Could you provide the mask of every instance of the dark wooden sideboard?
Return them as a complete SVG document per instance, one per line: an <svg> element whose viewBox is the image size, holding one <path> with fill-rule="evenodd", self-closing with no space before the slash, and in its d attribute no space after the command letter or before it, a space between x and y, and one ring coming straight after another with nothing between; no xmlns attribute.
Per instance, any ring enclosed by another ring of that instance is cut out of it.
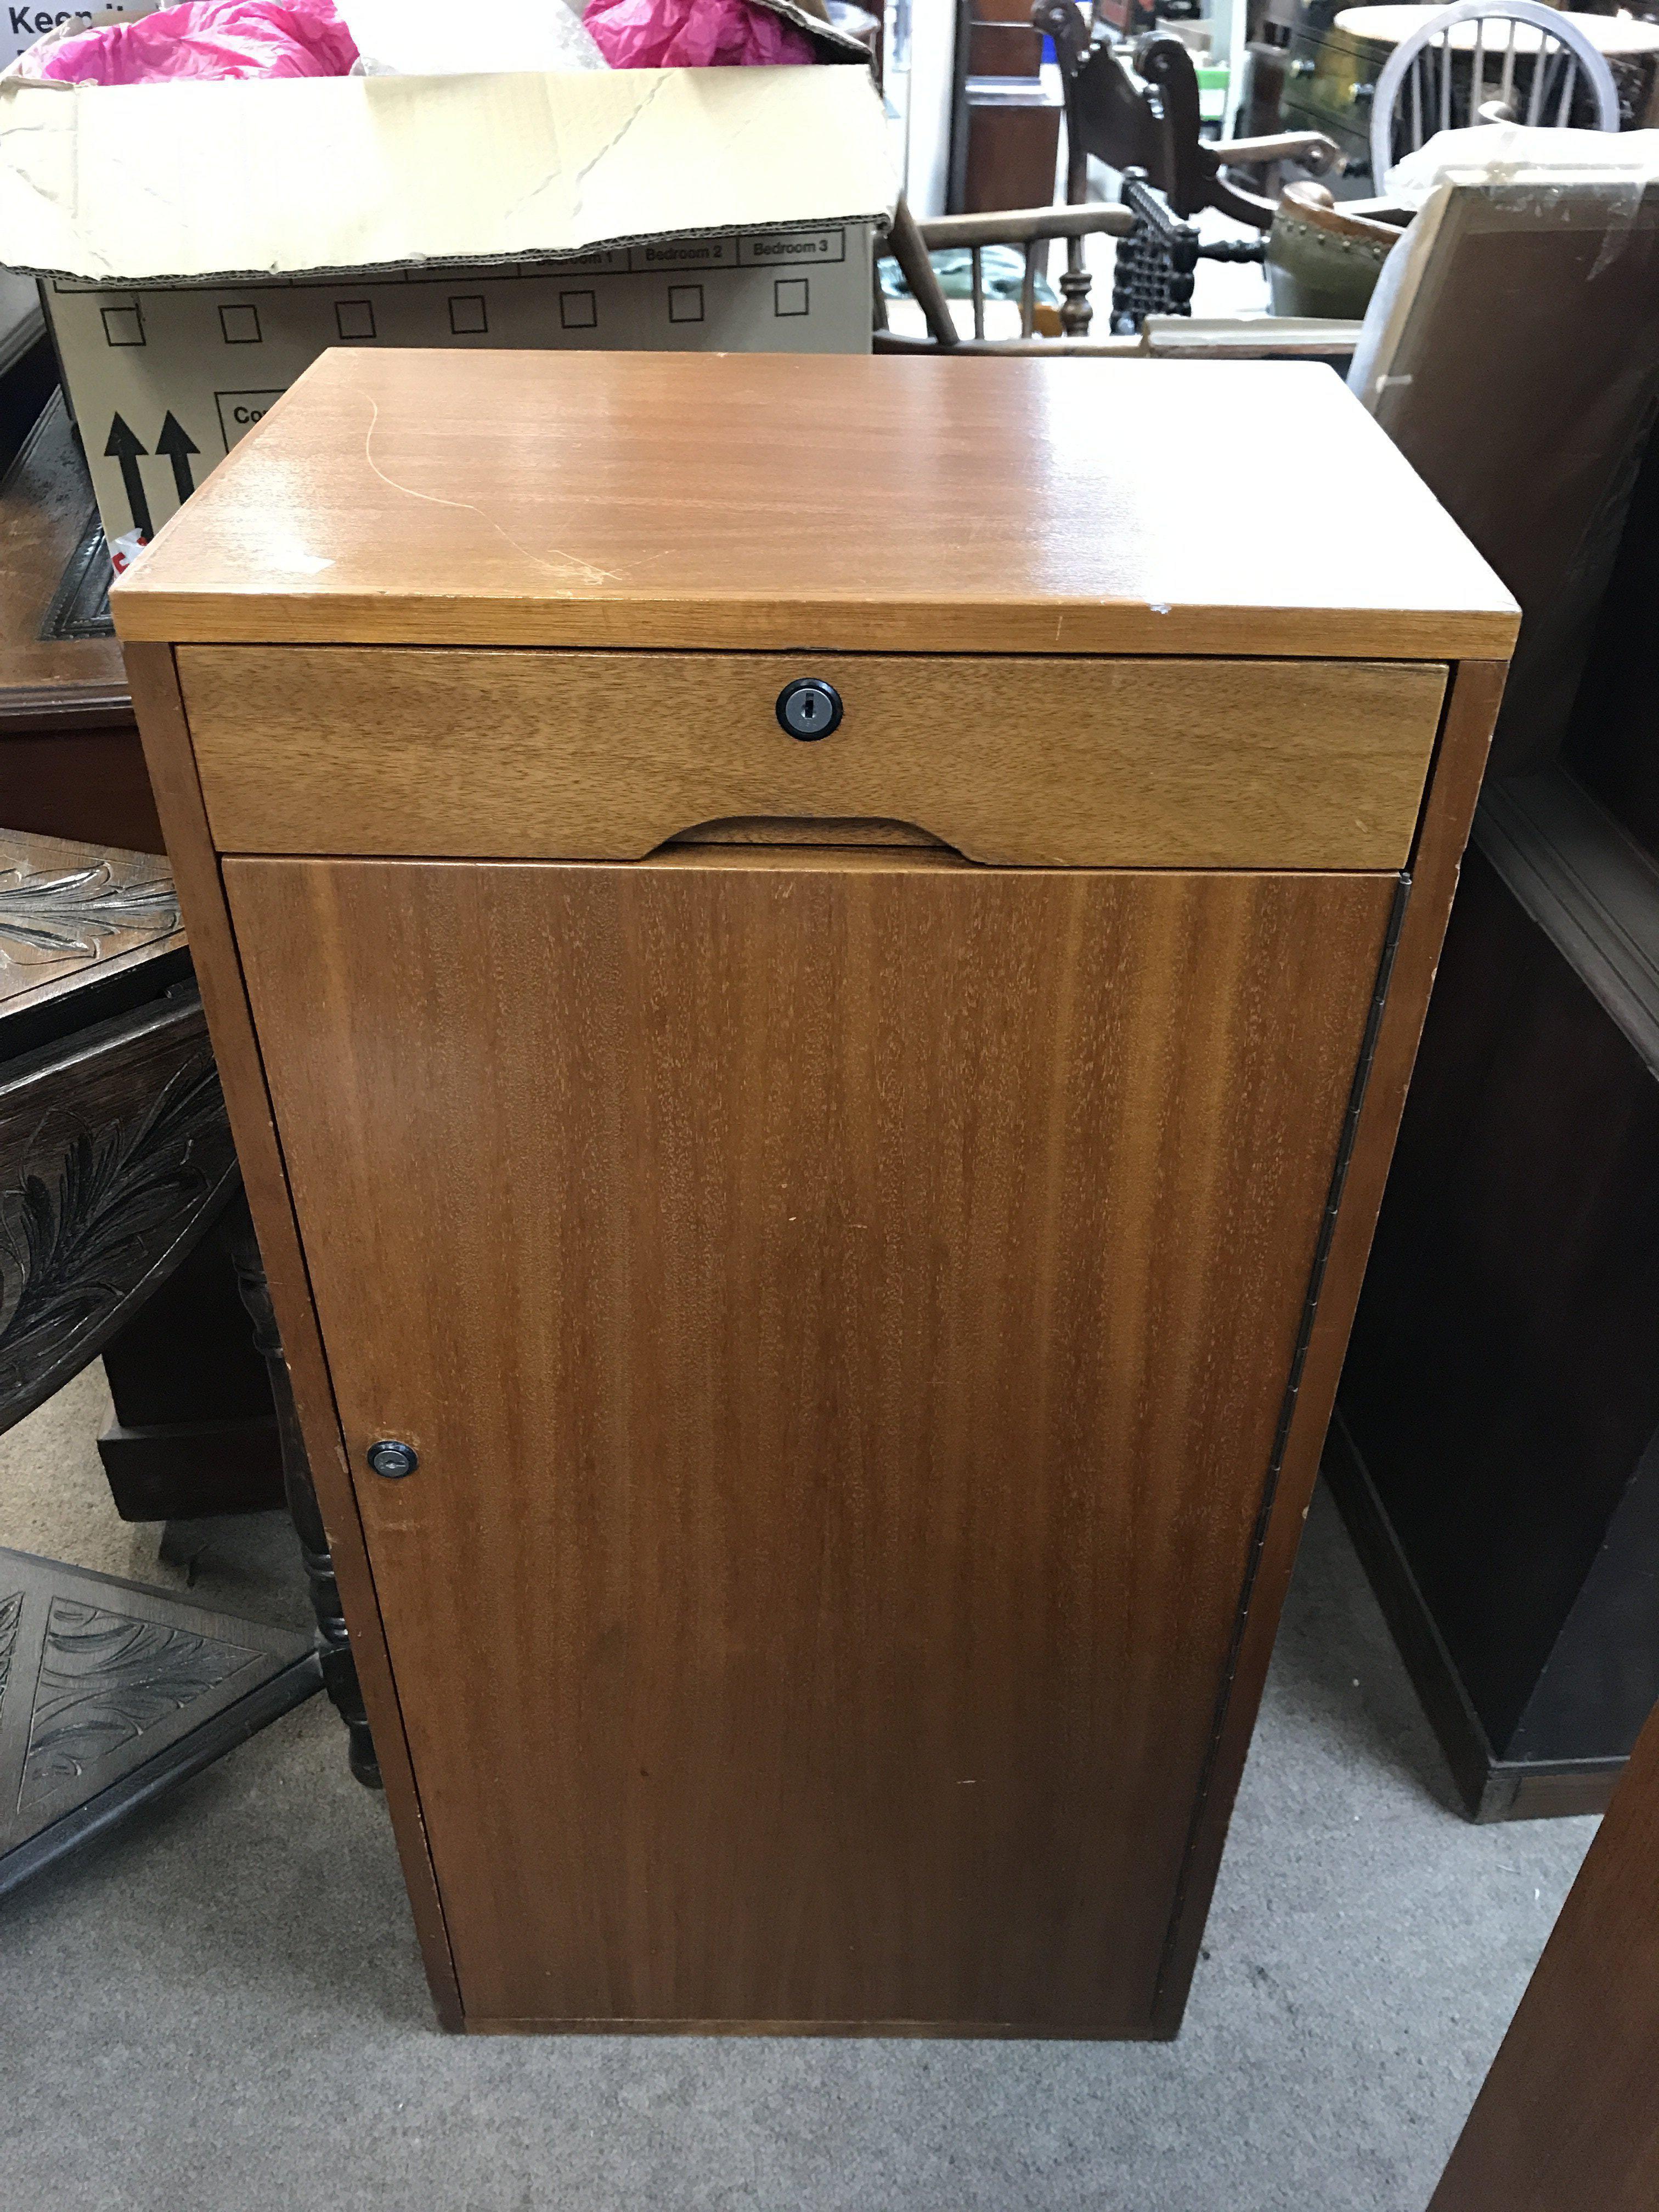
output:
<svg viewBox="0 0 1659 2212"><path fill-rule="evenodd" d="M1145 2036L1176 2031L1320 1445L1516 619L1504 590L1334 377L1291 365L1100 364L1096 405L1075 409L1067 362L337 351L305 374L116 588L115 605L434 1992L449 2025ZM1370 519L1334 552L1249 459L1270 382ZM1255 514L1249 560L1185 526L1179 462L1195 411L1210 425L1205 496Z"/></svg>
<svg viewBox="0 0 1659 2212"><path fill-rule="evenodd" d="M77 582L86 607L102 614L107 566L89 480L61 393L53 392L34 419L0 483L0 822L19 830L133 850L161 852L162 839L144 767L119 645L111 631L81 635L71 608L62 635L48 635L55 604L73 597ZM81 568L98 561L102 568L82 577Z"/></svg>

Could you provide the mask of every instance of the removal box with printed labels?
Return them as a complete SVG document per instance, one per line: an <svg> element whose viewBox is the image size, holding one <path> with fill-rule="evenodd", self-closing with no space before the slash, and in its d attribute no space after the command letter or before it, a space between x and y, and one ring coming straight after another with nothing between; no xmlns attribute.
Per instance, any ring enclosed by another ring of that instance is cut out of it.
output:
<svg viewBox="0 0 1659 2212"><path fill-rule="evenodd" d="M57 31L70 34L90 27L97 15L99 20L150 11L146 3L129 8L118 0L95 11L91 6L65 6L49 0L0 0L0 68L6 65L34 44Z"/></svg>
<svg viewBox="0 0 1659 2212"><path fill-rule="evenodd" d="M153 531L319 352L339 344L865 352L871 343L872 247L895 196L882 109L866 67L854 66L357 77L73 88L0 75L0 264L40 276L108 537Z"/></svg>

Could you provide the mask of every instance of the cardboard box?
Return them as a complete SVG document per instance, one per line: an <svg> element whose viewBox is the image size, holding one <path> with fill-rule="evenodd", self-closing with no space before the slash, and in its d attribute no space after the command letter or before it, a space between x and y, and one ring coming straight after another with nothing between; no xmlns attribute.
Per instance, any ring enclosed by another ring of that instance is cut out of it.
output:
<svg viewBox="0 0 1659 2212"><path fill-rule="evenodd" d="M872 234L890 214L895 190L880 101L864 66L361 77L112 88L60 87L0 76L0 254L6 267L40 275L108 536L155 528L319 352L339 343L863 352L870 346Z"/></svg>
<svg viewBox="0 0 1659 2212"><path fill-rule="evenodd" d="M100 20L123 15L149 12L151 0L139 0L130 8L118 0L98 9L44 4L44 0L0 0L0 67L4 67L34 44L54 33L70 34L91 26L95 15Z"/></svg>

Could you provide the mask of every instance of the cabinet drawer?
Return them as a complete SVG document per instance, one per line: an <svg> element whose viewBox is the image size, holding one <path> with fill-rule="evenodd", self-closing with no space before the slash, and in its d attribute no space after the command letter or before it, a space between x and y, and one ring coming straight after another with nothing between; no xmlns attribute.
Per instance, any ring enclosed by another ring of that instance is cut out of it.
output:
<svg viewBox="0 0 1659 2212"><path fill-rule="evenodd" d="M1447 675L1443 665L1319 660L846 656L333 647L185 647L177 657L207 811L221 851L268 854L634 859L707 823L736 819L888 820L915 826L980 862L1025 865L1392 870L1408 856ZM823 678L841 693L845 715L831 736L805 743L783 730L774 710L781 687L801 676Z"/></svg>

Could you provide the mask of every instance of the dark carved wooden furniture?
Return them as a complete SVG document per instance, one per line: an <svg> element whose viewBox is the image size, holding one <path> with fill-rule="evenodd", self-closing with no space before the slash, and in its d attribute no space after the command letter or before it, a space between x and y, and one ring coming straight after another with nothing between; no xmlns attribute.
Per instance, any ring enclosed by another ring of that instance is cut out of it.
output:
<svg viewBox="0 0 1659 2212"><path fill-rule="evenodd" d="M107 556L88 475L60 393L43 398L30 386L33 417L0 486L0 819L15 830L158 854L162 845L119 651L107 613ZM134 1521L269 1508L283 1500L281 1455L265 1367L253 1350L229 1254L216 1228L104 1349L117 1418L100 1445L118 1511Z"/></svg>
<svg viewBox="0 0 1659 2212"><path fill-rule="evenodd" d="M303 1637L183 1601L173 1592L0 1547L0 1899L179 1781L197 1773L315 1692L321 1683L317 1659Z"/></svg>
<svg viewBox="0 0 1659 2212"><path fill-rule="evenodd" d="M1243 89L1235 121L1246 137L1267 136L1281 129L1281 106L1287 79L1288 50L1296 20L1299 0L1247 0L1247 35Z"/></svg>
<svg viewBox="0 0 1659 2212"><path fill-rule="evenodd" d="M0 821L26 831L159 854L163 849L118 647L106 618L107 562L88 477L61 395L54 392L35 416L0 484Z"/></svg>
<svg viewBox="0 0 1659 2212"><path fill-rule="evenodd" d="M1196 73L1188 46L1172 32L1147 33L1129 50L1091 38L1076 0L1039 0L1030 20L1054 40L1066 91L1068 131L1068 198L1077 203L1086 198L1086 159L1093 157L1115 170L1141 169L1178 216L1186 220L1212 207L1262 228L1271 218L1273 201L1240 190L1225 175L1228 167L1264 166L1292 158L1314 171L1334 162L1337 150L1317 131L1281 133L1257 140L1205 140L1201 132Z"/></svg>
<svg viewBox="0 0 1659 2212"><path fill-rule="evenodd" d="M10 1426L101 1352L173 1276L240 1188L235 1157L168 868L154 858L0 833L0 1427ZM319 1686L320 1668L305 1638L215 1613L162 1591L0 1550L0 1893L9 1888L173 1781L198 1769Z"/></svg>
<svg viewBox="0 0 1659 2212"><path fill-rule="evenodd" d="M1295 365L1098 363L1085 410L1061 406L1063 363L383 350L325 355L118 586L113 598L434 1990L451 2025L1167 2036L1177 2029L1320 1443L1516 619L1509 599L1333 376ZM1251 457L1267 394L1291 410L1370 526L1333 547ZM1181 528L1193 416L1206 422L1206 503L1253 516L1248 556Z"/></svg>
<svg viewBox="0 0 1659 2212"><path fill-rule="evenodd" d="M1659 1716L1648 1721L1437 2188L1429 2212L1646 2212L1659 2200Z"/></svg>
<svg viewBox="0 0 1659 2212"><path fill-rule="evenodd" d="M1261 261L1264 251L1260 240L1200 239L1193 217L1212 207L1264 232L1273 220L1274 200L1239 189L1225 173L1231 167L1273 168L1292 159L1313 174L1337 162L1337 147L1316 131L1290 132L1267 138L1206 140L1200 127L1198 81L1190 48L1171 31L1151 31L1129 50L1092 37L1076 0L1035 0L1030 21L1054 40L1066 94L1066 199L1078 204L1088 199L1090 159L1102 161L1127 179L1122 198L1136 220L1117 250L1111 326L1119 332L1137 330L1148 315L1191 313L1194 270L1199 261Z"/></svg>
<svg viewBox="0 0 1659 2212"><path fill-rule="evenodd" d="M1659 1623L1651 1593L1659 1500L1659 825L1651 804L1659 690L1659 466L1651 436L1659 371L1659 192L1562 195L1545 211L1516 186L1469 215L1467 249L1437 288L1462 337L1455 361L1436 352L1430 323L1398 350L1383 413L1432 487L1515 588L1525 611L1507 699L1342 1382L1328 1474L1474 1818L1600 1809L1659 1690ZM1513 454L1524 447L1547 459L1522 486ZM1602 281L1607 249L1620 256L1619 284Z"/></svg>
<svg viewBox="0 0 1659 2212"><path fill-rule="evenodd" d="M115 1415L98 1443L117 1512L126 1521L143 1522L269 1510L285 1502L281 1441L267 1367L254 1342L240 1294L228 1215L214 1224L186 1259L106 1346L103 1358Z"/></svg>
<svg viewBox="0 0 1659 2212"><path fill-rule="evenodd" d="M1285 58L1279 119L1285 129L1321 131L1339 146L1342 158L1340 167L1325 174L1325 180L1338 198L1366 198L1382 189L1372 179L1370 143L1370 118L1377 77L1387 57L1387 46L1364 40L1352 25L1337 27L1337 15L1353 14L1349 0L1297 0Z"/></svg>
<svg viewBox="0 0 1659 2212"><path fill-rule="evenodd" d="M235 1185L235 1166L168 869L161 860L7 835L0 874L0 1004L7 1073L3 1128L9 1147L0 1188L0 1392L9 1418L20 1419L78 1370L177 1263Z"/></svg>
<svg viewBox="0 0 1659 2212"><path fill-rule="evenodd" d="M1196 227L1176 216L1144 170L1130 167L1121 173L1121 202L1132 218L1130 229L1117 247L1114 267L1111 326L1115 332L1127 334L1141 329L1150 317L1191 315L1197 265L1201 258L1226 262L1263 261L1266 248L1262 240L1202 240Z"/></svg>

